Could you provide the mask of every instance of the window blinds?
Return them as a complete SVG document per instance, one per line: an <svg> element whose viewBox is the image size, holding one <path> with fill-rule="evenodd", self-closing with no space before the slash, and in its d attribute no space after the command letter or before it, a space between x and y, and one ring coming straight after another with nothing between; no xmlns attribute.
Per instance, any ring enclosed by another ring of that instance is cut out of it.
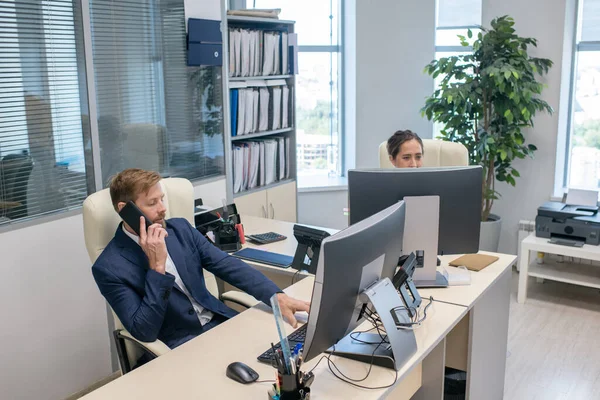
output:
<svg viewBox="0 0 600 400"><path fill-rule="evenodd" d="M0 224L80 205L87 194L85 170L84 147L89 141L89 121L87 117L85 74L79 70L78 59L83 48L80 24L80 9L76 9L72 0L0 0Z"/></svg>
<svg viewBox="0 0 600 400"><path fill-rule="evenodd" d="M159 171L164 176L177 176L193 179L222 174L224 170L224 152L222 119L221 68L186 67L186 41L184 0L175 0L166 2L151 0L90 0L91 26L97 105L102 178L105 186L111 176L122 169L134 167Z"/></svg>
<svg viewBox="0 0 600 400"><path fill-rule="evenodd" d="M600 41L600 0L583 0L581 20L581 37L580 41L585 42L596 41Z"/></svg>
<svg viewBox="0 0 600 400"><path fill-rule="evenodd" d="M438 0L438 18L437 27L440 28L458 27L475 26L480 26L482 18L482 0Z"/></svg>

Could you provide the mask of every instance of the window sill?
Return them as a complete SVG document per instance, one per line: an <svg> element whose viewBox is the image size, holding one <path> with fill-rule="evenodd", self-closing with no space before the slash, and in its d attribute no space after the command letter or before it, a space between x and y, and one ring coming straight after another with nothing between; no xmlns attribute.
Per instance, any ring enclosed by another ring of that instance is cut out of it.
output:
<svg viewBox="0 0 600 400"><path fill-rule="evenodd" d="M300 176L297 178L298 192L301 193L321 192L328 191L347 191L348 187L348 181L347 177L312 176Z"/></svg>

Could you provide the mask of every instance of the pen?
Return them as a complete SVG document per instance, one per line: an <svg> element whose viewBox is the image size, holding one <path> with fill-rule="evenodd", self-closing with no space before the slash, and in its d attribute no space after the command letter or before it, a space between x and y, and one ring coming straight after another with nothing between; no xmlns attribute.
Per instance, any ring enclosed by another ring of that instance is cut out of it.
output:
<svg viewBox="0 0 600 400"><path fill-rule="evenodd" d="M290 372L293 376L294 375L296 374L296 357L294 354L290 359L290 365L291 369Z"/></svg>
<svg viewBox="0 0 600 400"><path fill-rule="evenodd" d="M271 343L272 351L272 359L275 363L275 365L272 365L278 369L278 371L281 371L281 366L278 352L277 351L275 348L273 343Z"/></svg>
<svg viewBox="0 0 600 400"><path fill-rule="evenodd" d="M277 349L277 352L280 363L282 374L288 374L289 372L286 364L284 358L283 352L281 349Z"/></svg>

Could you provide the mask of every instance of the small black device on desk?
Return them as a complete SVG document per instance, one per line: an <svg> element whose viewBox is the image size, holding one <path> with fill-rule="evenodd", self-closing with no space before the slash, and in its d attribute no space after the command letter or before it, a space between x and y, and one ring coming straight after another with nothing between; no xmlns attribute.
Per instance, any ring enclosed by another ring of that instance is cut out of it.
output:
<svg viewBox="0 0 600 400"><path fill-rule="evenodd" d="M255 381L259 378L259 374L254 370L252 368L241 362L235 362L230 364L229 364L226 370L226 376L240 383L246 384L251 383Z"/></svg>
<svg viewBox="0 0 600 400"><path fill-rule="evenodd" d="M416 312L416 310L421 304L422 300L412 279L419 257L414 253L409 254L411 255L401 257L399 261L399 267L392 280L393 284L399 292L402 299L406 307L408 314L412 318Z"/></svg>
<svg viewBox="0 0 600 400"><path fill-rule="evenodd" d="M266 233L249 235L245 235L247 239L256 244L267 244L285 240L287 237L283 235L273 232L268 232Z"/></svg>
<svg viewBox="0 0 600 400"><path fill-rule="evenodd" d="M215 230L223 217L226 216L235 224L242 223L235 204L231 204L226 207L222 207L197 213L194 216L195 227L202 233L205 234L209 231Z"/></svg>
<svg viewBox="0 0 600 400"><path fill-rule="evenodd" d="M214 236L214 244L223 251L229 252L233 252L241 249L240 230L237 228L241 221L235 204L231 204L226 206L194 215L196 229L207 237L208 232L213 232Z"/></svg>
<svg viewBox="0 0 600 400"><path fill-rule="evenodd" d="M298 243L295 255L293 260L292 267L298 271L305 270L312 274L316 273L317 266L320 252L320 248L322 240L331 235L328 232L305 226L296 224L293 229L295 237Z"/></svg>

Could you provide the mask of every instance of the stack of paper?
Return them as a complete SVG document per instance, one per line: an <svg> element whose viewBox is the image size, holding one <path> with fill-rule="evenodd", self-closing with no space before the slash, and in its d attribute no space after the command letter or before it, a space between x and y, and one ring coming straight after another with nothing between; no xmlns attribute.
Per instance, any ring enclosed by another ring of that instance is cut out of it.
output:
<svg viewBox="0 0 600 400"><path fill-rule="evenodd" d="M263 76L284 74L288 73L290 65L289 64L288 33L276 31L268 31L232 28L229 31L229 76L234 77Z"/></svg>
<svg viewBox="0 0 600 400"><path fill-rule="evenodd" d="M267 185L290 177L290 146L291 142L289 137L276 137L268 139L259 139L252 141L246 141L235 143L232 148L233 160L233 178L234 194L257 187Z"/></svg>
<svg viewBox="0 0 600 400"><path fill-rule="evenodd" d="M290 89L283 80L267 81L260 80L251 82L232 82L230 91L231 123L232 136L236 136L291 127L292 118L290 114L292 97L290 93Z"/></svg>
<svg viewBox="0 0 600 400"><path fill-rule="evenodd" d="M282 120L281 127L284 128L288 128L289 126L289 120L288 116L289 110L289 89L287 86L283 86L282 89Z"/></svg>
<svg viewBox="0 0 600 400"><path fill-rule="evenodd" d="M234 146L232 150L233 168L233 189L234 193L238 193L242 190L243 176L243 167L244 163L243 146Z"/></svg>
<svg viewBox="0 0 600 400"><path fill-rule="evenodd" d="M277 142L273 140L266 140L265 143L265 185L268 185L277 181Z"/></svg>

